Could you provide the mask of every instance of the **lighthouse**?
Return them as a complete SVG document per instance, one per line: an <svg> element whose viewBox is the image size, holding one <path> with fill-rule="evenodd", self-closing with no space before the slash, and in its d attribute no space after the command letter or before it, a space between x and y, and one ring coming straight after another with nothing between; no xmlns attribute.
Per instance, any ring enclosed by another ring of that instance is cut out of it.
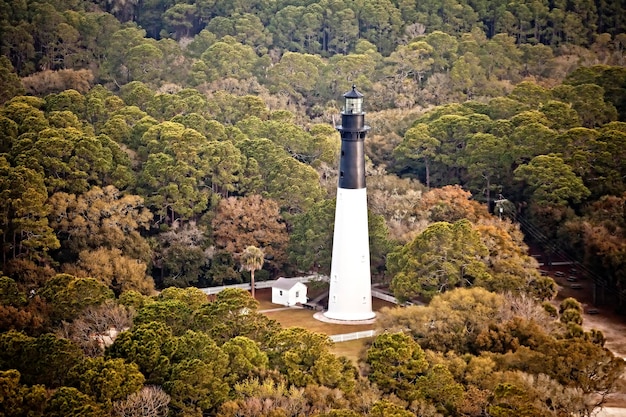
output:
<svg viewBox="0 0 626 417"><path fill-rule="evenodd" d="M375 317L372 308L369 241L368 230L367 201L365 178L364 139L370 127L365 124L365 114L363 110L363 95L353 86L351 91L343 95L345 102L341 117L341 125L336 126L341 136L341 150L334 230L328 308L324 316L330 319L349 321L369 320Z"/></svg>

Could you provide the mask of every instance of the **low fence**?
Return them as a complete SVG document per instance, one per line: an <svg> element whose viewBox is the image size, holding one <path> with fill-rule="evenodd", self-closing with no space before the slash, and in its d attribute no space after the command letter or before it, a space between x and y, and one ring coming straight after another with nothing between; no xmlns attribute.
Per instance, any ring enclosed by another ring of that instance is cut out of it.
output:
<svg viewBox="0 0 626 417"><path fill-rule="evenodd" d="M245 283L241 284L236 284L224 286L201 288L203 292L209 295L214 295L228 288L238 288L249 291L251 287L250 283ZM288 279L294 282L298 282L321 281L328 280L328 277L324 275L315 274L307 276L290 278ZM371 293L372 296L394 304L399 304L396 298L379 290L372 289ZM255 283L255 288L258 289L271 288L275 282L275 280L270 280L266 281L260 281Z"/></svg>
<svg viewBox="0 0 626 417"><path fill-rule="evenodd" d="M245 284L235 284L231 285L214 287L200 288L203 292L209 295L213 295L218 293L228 288L238 288L246 290L251 290L251 286L249 282Z"/></svg>
<svg viewBox="0 0 626 417"><path fill-rule="evenodd" d="M376 335L376 330L369 330L367 331L363 331L351 333L342 334L334 335L330 335L329 337L334 343L343 342L354 340L365 338L369 338Z"/></svg>
<svg viewBox="0 0 626 417"><path fill-rule="evenodd" d="M236 284L224 286L201 288L203 292L209 295L214 295L228 288L238 288L249 291L251 287L250 283L245 283L241 284ZM396 298L383 292L373 289L371 292L372 296L394 304L399 304ZM321 275L309 275L309 276L290 278L289 279L295 282L307 282L315 280L327 280L328 277ZM264 281L256 282L255 289L271 288L276 280L270 280L268 281Z"/></svg>
<svg viewBox="0 0 626 417"><path fill-rule="evenodd" d="M372 290L371 292L372 296L385 301L395 304L399 304L398 300L393 296L382 292L377 290Z"/></svg>
<svg viewBox="0 0 626 417"><path fill-rule="evenodd" d="M218 293L228 288L239 288L245 290L251 290L251 283L244 283L242 284L235 284L231 285L214 287L200 288L203 292L209 295L213 295ZM298 282L321 281L329 279L326 276L317 274L300 277L289 278L289 280L293 280L293 282ZM275 280L269 280L267 281L261 281L255 282L255 289L271 288L275 282Z"/></svg>
<svg viewBox="0 0 626 417"><path fill-rule="evenodd" d="M376 330L369 330L365 331L334 335L330 335L329 338L335 343L373 337L377 334ZM228 288L238 288L250 291L251 287L250 283L244 283L225 286L202 288L200 289L208 295L216 294ZM394 297L381 291L373 289L371 292L372 296L394 304L398 304L398 300ZM327 276L316 274L302 277L289 278L295 282L307 282L317 280L328 280ZM255 289L271 288L276 280L274 280L255 282Z"/></svg>

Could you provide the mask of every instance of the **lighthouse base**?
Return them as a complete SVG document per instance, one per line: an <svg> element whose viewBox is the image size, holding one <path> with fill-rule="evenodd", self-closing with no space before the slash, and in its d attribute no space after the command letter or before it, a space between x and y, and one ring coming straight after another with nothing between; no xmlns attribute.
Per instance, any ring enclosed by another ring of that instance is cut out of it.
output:
<svg viewBox="0 0 626 417"><path fill-rule="evenodd" d="M313 317L317 320L322 322L335 324L356 325L362 325L373 324L376 320L375 315L373 318L358 320L346 320L329 318L324 313L320 312L316 312Z"/></svg>
<svg viewBox="0 0 626 417"><path fill-rule="evenodd" d="M335 216L335 222L329 292L328 309L323 315L329 319L345 321L356 321L373 319L375 315L372 309L370 262L367 209L367 197L365 188L355 189L348 189L338 188Z"/></svg>

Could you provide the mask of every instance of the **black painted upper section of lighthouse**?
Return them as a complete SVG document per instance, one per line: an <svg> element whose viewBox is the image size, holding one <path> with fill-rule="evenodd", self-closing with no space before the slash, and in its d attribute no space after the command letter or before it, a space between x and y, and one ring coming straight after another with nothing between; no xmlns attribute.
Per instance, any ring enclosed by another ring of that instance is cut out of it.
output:
<svg viewBox="0 0 626 417"><path fill-rule="evenodd" d="M342 118L342 124L336 127L341 136L341 152L338 187L344 189L358 189L365 188L365 164L364 141L366 135L370 127L365 124L365 114L362 110L362 103L363 95L353 85L352 90L342 96L345 98L345 106L341 114Z"/></svg>

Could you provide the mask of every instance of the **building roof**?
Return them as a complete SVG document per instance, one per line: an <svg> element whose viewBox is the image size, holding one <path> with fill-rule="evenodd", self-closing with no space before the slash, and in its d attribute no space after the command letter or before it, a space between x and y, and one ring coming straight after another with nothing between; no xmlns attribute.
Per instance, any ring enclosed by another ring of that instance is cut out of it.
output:
<svg viewBox="0 0 626 417"><path fill-rule="evenodd" d="M301 284L306 287L307 286L298 281L292 279L286 278L280 277L282 278L279 278L273 283L272 288L275 288L283 290L288 290L292 289L295 285L300 284Z"/></svg>
<svg viewBox="0 0 626 417"><path fill-rule="evenodd" d="M354 98L352 99L359 98L363 98L364 96L363 94L356 89L356 85L353 85L351 91L348 92L343 95L343 97L348 98Z"/></svg>

